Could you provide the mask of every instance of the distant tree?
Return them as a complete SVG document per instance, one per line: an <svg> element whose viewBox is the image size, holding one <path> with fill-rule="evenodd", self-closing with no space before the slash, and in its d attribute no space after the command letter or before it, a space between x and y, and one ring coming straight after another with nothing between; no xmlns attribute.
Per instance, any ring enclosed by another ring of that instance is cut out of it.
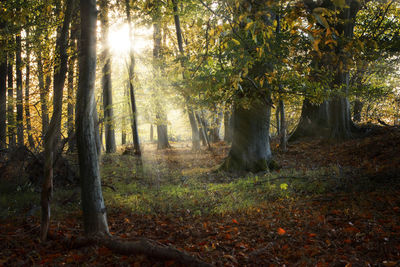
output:
<svg viewBox="0 0 400 267"><path fill-rule="evenodd" d="M7 111L6 107L7 97L6 95L7 91L7 86L6 82L7 76L7 44L6 40L0 40L0 51L1 49L0 56L0 148L6 148L7 140L7 127L6 123L7 117ZM4 36L5 32L6 21L0 18L0 34Z"/></svg>
<svg viewBox="0 0 400 267"><path fill-rule="evenodd" d="M113 153L116 151L116 147L114 127L115 127L114 123L113 106L112 95L111 72L111 59L109 50L108 39L108 33L109 23L108 19L109 1L107 0L99 0L100 10L99 15L101 24L102 44L103 49L101 54L102 74L103 103L104 115L105 137L106 149L106 153Z"/></svg>
<svg viewBox="0 0 400 267"><path fill-rule="evenodd" d="M13 34L10 34L8 39L7 72L7 83L8 87L7 100L7 127L8 141L9 147L16 147L15 119L15 115L14 111L15 103L13 86L13 82L14 78L13 72L14 50L13 52L14 43L14 39Z"/></svg>
<svg viewBox="0 0 400 267"><path fill-rule="evenodd" d="M135 59L133 47L131 44L129 55L128 77L129 91L131 111L131 124L133 143L134 150L134 154L141 157L141 152L138 132L137 113L134 85L134 78L135 74L134 73ZM125 0L125 8L127 20L129 27L129 34L131 43L133 39L133 28L131 20L131 5L130 0Z"/></svg>

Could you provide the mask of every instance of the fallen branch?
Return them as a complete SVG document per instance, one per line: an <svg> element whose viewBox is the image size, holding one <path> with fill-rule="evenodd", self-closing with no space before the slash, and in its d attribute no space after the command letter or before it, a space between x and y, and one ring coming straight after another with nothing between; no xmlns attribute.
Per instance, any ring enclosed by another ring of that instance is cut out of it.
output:
<svg viewBox="0 0 400 267"><path fill-rule="evenodd" d="M160 243L144 238L137 241L125 241L114 237L94 236L96 237L82 238L78 238L73 241L69 241L69 247L74 248L80 248L85 246L100 245L109 249L116 253L125 255L138 254L143 254L152 258L156 258L162 260L173 260L187 266L210 267L211 265L183 251L181 251L173 247L164 245Z"/></svg>

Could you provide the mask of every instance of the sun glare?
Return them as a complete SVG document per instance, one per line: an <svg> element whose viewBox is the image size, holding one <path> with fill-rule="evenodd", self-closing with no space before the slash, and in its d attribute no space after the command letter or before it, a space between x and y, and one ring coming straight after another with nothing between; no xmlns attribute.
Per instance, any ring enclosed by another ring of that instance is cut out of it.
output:
<svg viewBox="0 0 400 267"><path fill-rule="evenodd" d="M130 46L132 42L133 49L136 53L140 53L147 49L150 49L152 46L152 28L143 27L135 29L134 34L134 38L131 43L129 39L129 28L128 24L124 24L109 28L110 29L108 41L113 54L121 55L129 53Z"/></svg>

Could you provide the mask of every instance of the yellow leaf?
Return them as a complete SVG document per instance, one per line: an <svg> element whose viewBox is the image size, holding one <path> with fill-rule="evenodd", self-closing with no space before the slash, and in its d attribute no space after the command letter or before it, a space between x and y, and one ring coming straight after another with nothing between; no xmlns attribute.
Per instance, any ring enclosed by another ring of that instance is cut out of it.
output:
<svg viewBox="0 0 400 267"><path fill-rule="evenodd" d="M248 30L254 23L254 21L249 22L245 27L245 30Z"/></svg>
<svg viewBox="0 0 400 267"><path fill-rule="evenodd" d="M234 42L236 45L240 45L240 42L237 40L233 38L231 39L233 43Z"/></svg>
<svg viewBox="0 0 400 267"><path fill-rule="evenodd" d="M319 45L320 39L316 39L313 43L313 47L315 51L319 51Z"/></svg>

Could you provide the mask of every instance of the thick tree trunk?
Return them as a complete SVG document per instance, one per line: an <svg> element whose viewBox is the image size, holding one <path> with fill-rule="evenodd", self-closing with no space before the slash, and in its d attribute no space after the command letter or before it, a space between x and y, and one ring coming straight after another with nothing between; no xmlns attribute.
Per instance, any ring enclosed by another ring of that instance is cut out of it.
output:
<svg viewBox="0 0 400 267"><path fill-rule="evenodd" d="M189 100L187 96L185 96L186 105L190 124L191 125L192 133L192 149L195 150L199 150L200 148L200 137L195 115L193 109L189 103ZM184 63L183 61L184 53L182 35L181 27L180 24L180 20L178 12L177 0L172 0L174 16L175 27L176 29L177 39L180 55L181 53L181 65L184 69ZM184 71L182 75L184 79L186 79Z"/></svg>
<svg viewBox="0 0 400 267"><path fill-rule="evenodd" d="M97 13L95 0L81 0L81 42L80 49L79 86L77 94L76 118L77 144L80 170L81 184L82 194L81 192L84 226L86 235L109 235L106 213L106 210L101 189L101 182L99 168L99 155L96 143L96 128L98 127L95 120L94 113L96 103L94 94L96 70L96 33Z"/></svg>
<svg viewBox="0 0 400 267"><path fill-rule="evenodd" d="M306 137L327 136L329 132L329 124L330 120L329 115L329 102L325 101L321 104L317 104L311 103L308 99L304 99L303 103L301 115L298 125L293 133L290 138L291 141L295 140L299 138Z"/></svg>
<svg viewBox="0 0 400 267"><path fill-rule="evenodd" d="M53 184L53 172L54 154L58 152L58 140L60 132L61 122L62 106L63 88L66 76L68 56L67 53L67 39L69 26L73 7L73 0L67 0L66 5L64 19L61 32L57 40L55 51L56 51L56 58L60 59L60 64L54 68L54 101L53 114L47 131L44 140L44 155L45 159L44 174L44 179L42 187L41 200L42 213L41 224L41 240L46 241L48 231L50 223L50 203L52 198Z"/></svg>
<svg viewBox="0 0 400 267"><path fill-rule="evenodd" d="M23 99L22 76L22 55L21 57L22 52L21 31L19 31L16 36L16 87L17 105L16 103L17 109L17 114L16 118L17 128L17 142L18 146L23 146L24 144L24 137L23 114Z"/></svg>
<svg viewBox="0 0 400 267"><path fill-rule="evenodd" d="M7 86L6 82L7 76L7 53L3 52L0 56L0 148L6 148L7 140L7 126L6 122L7 118ZM3 40L0 43L0 47L2 51L6 51L7 42ZM1 22L0 26L0 30L3 30L5 26L5 22Z"/></svg>
<svg viewBox="0 0 400 267"><path fill-rule="evenodd" d="M26 33L26 63L25 84L25 107L24 105L25 111L26 128L27 132L29 145L32 148L36 147L35 146L34 140L32 134L32 130L30 114L30 62L30 50L29 35L29 31L27 28Z"/></svg>
<svg viewBox="0 0 400 267"><path fill-rule="evenodd" d="M7 112L8 140L8 144L11 148L16 146L15 121L15 117L14 108L15 102L13 88L13 68L14 54L12 48L14 42L13 41L13 37L10 37L8 45L8 50L9 48L8 55L7 75L8 91L8 95L7 100L8 98Z"/></svg>
<svg viewBox="0 0 400 267"><path fill-rule="evenodd" d="M256 172L268 170L272 159L269 140L269 131L271 107L264 102L254 98L247 109L239 105L236 105L233 114L234 119L233 130L233 142L228 156L221 168L224 170L232 172L241 171L247 171Z"/></svg>
<svg viewBox="0 0 400 267"><path fill-rule="evenodd" d="M138 132L137 113L134 85L134 70L135 62L134 51L131 45L129 56L130 54L130 60L128 74L129 78L129 92L130 96L131 118L131 125L133 142L134 150L134 154L141 157L141 152ZM129 35L131 42L133 39L133 31L131 23L131 16L130 11L131 13L130 0L125 0L126 14L129 26Z"/></svg>
<svg viewBox="0 0 400 267"><path fill-rule="evenodd" d="M163 124L161 125L157 125L157 137L158 139L157 144L157 148L160 149L164 149L169 148L171 147L168 140L167 129L167 125Z"/></svg>
<svg viewBox="0 0 400 267"><path fill-rule="evenodd" d="M116 151L116 147L114 127L114 123L113 106L112 95L111 72L111 59L109 50L108 39L108 30L109 26L108 15L108 10L109 0L99 0L100 6L100 18L101 24L102 44L103 50L101 55L102 69L102 79L103 99L104 117L105 139L106 149L106 153L113 153Z"/></svg>

